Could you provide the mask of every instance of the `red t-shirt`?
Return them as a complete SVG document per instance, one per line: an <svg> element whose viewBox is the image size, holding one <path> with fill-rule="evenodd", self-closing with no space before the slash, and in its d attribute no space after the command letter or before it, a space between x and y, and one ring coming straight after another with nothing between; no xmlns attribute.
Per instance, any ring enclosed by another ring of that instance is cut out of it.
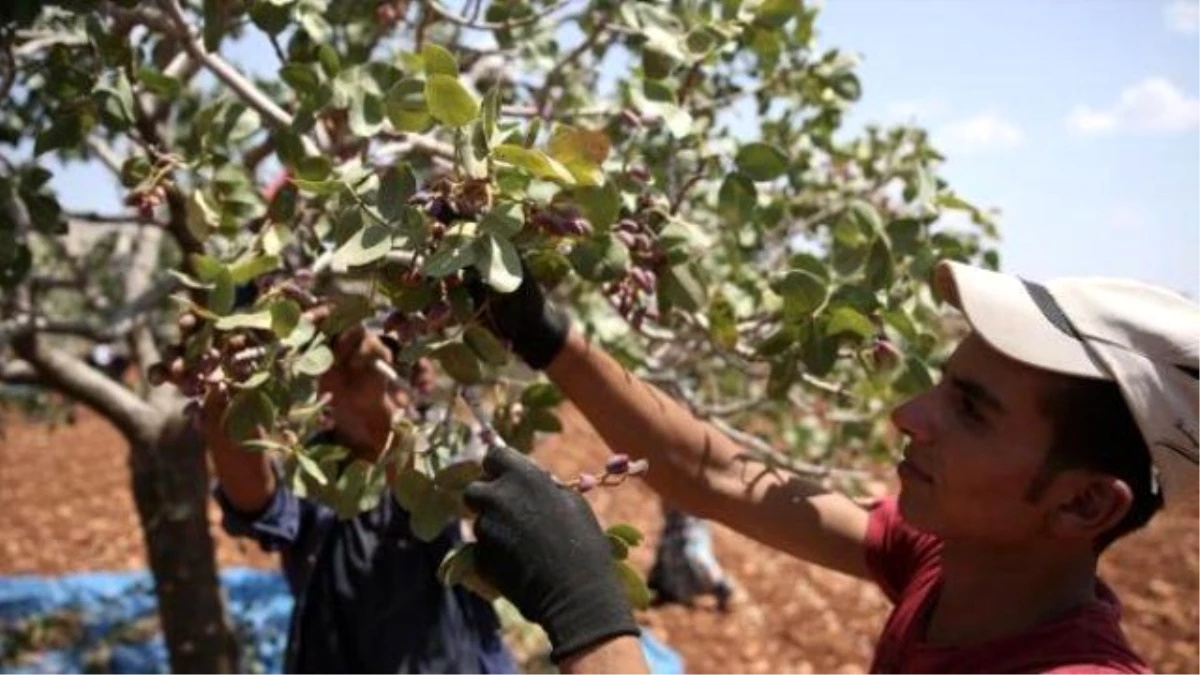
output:
<svg viewBox="0 0 1200 675"><path fill-rule="evenodd" d="M866 538L867 562L871 575L896 606L884 626L870 671L878 673L990 673L1044 672L1063 673L1141 673L1152 672L1127 644L1120 626L1120 604L1107 586L1098 580L1096 601L1062 619L1023 634L963 647L928 646L924 639L928 609L942 580L941 541L932 535L919 532L903 521L893 498L880 503L872 510Z"/></svg>

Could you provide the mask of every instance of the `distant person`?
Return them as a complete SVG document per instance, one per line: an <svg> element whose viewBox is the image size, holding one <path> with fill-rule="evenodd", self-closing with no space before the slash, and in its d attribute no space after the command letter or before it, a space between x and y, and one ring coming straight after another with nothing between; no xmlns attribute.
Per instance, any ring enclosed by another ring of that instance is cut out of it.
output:
<svg viewBox="0 0 1200 675"><path fill-rule="evenodd" d="M503 643L498 620L490 604L460 586L448 588L435 575L444 555L460 540L458 522L447 527L432 543L418 540L409 528L409 516L387 489L377 507L343 521L328 507L295 494L281 482L265 454L240 448L227 437L221 421L226 402L211 395L203 409L203 428L217 473L216 497L224 513L224 526L231 534L253 538L268 550L281 552L284 575L296 600L285 657L286 672L455 673L516 673L516 665ZM383 448L394 412L407 404L404 393L395 390L373 366L374 359L392 360L392 354L377 335L360 327L341 334L335 345L335 364L320 380L321 388L332 395L333 441L349 449L353 458L375 461ZM432 371L423 371L418 378L432 378Z"/></svg>
<svg viewBox="0 0 1200 675"><path fill-rule="evenodd" d="M727 611L733 592L732 584L716 558L712 546L711 528L706 521L664 504L664 525L656 550L654 562L647 580L648 585L653 594L653 605L676 603L691 607L698 596L713 595L718 611Z"/></svg>
<svg viewBox="0 0 1200 675"><path fill-rule="evenodd" d="M939 383L896 408L891 419L907 440L899 468L900 494L869 509L799 478L765 472L750 483L742 479L738 444L583 339L528 278L513 295L491 294L487 311L496 328L531 366L542 369L615 451L651 460L646 481L669 502L799 558L878 584L895 605L876 647L871 669L877 672L1149 672L1146 663L1131 649L1120 626L1121 604L1097 574L1098 559L1114 541L1145 524L1165 504L1195 512L1197 487L1198 354L1200 307L1176 294L1137 282L1107 279L1065 279L1045 284L947 261L935 269L934 292L963 313L973 331L958 344ZM639 632L608 559L608 546L586 501L556 486L543 470L510 449L492 449L484 460L487 479L468 486L466 500L476 512L477 562L482 572L529 618L546 628L563 671L635 672L646 668L634 637Z"/></svg>

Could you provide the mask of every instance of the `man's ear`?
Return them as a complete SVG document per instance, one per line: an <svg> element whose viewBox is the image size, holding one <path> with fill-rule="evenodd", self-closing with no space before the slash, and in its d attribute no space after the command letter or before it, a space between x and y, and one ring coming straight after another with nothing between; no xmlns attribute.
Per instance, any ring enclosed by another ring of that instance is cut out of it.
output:
<svg viewBox="0 0 1200 675"><path fill-rule="evenodd" d="M1055 495L1058 506L1051 512L1049 525L1051 533L1060 538L1092 541L1118 523L1132 507L1134 498L1130 487L1119 478L1087 471L1078 471L1069 476L1062 476Z"/></svg>

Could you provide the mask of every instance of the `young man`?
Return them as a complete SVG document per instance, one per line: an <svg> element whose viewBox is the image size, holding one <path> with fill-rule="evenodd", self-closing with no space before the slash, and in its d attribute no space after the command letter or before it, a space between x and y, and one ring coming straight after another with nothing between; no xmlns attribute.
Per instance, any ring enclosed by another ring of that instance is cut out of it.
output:
<svg viewBox="0 0 1200 675"><path fill-rule="evenodd" d="M907 439L899 469L900 495L869 510L802 480L767 473L750 482L742 480L738 445L583 340L529 283L511 295L489 297L492 322L531 366L543 369L615 450L651 460L647 481L668 501L802 559L877 583L896 605L877 644L872 671L887 672L1145 672L1148 666L1129 648L1119 625L1120 604L1096 573L1097 557L1113 540L1144 524L1164 503L1194 510L1197 485L1197 378L1200 307L1174 294L1134 282L1099 279L1062 280L1045 286L955 263L942 263L935 271L934 292L964 313L974 331L958 345L938 385L895 409L892 420ZM478 562L485 574L531 619L543 624L556 647L554 655L565 671L644 669L632 637L638 631L606 560L604 541L588 507L575 495L558 489L530 461L510 450L494 450L485 459L486 480L470 485L467 502L477 511Z"/></svg>
<svg viewBox="0 0 1200 675"><path fill-rule="evenodd" d="M203 410L205 435L218 476L217 499L225 514L224 525L230 533L255 539L266 549L281 552L284 573L296 600L287 644L285 672L346 672L483 673L516 672L516 666L503 644L496 615L489 604L461 587L445 588L436 577L436 571L445 554L459 539L457 522L429 544L418 539L409 531L408 514L387 493L377 507L348 520L339 520L331 509L290 492L279 480L264 454L236 448L220 424L225 402L210 397ZM332 395L333 440L349 449L354 457L374 461L383 449L393 413L405 404L403 393L393 390L371 364L379 358L391 363L391 353L378 337L358 327L340 336L335 346L335 365L321 378L321 389Z"/></svg>

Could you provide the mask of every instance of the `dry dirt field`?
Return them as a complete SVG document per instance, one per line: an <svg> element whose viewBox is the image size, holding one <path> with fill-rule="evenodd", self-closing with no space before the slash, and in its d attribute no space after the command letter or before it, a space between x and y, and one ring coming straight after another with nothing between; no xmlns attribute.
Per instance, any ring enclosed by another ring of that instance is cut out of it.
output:
<svg viewBox="0 0 1200 675"><path fill-rule="evenodd" d="M871 586L790 559L717 526L714 533L716 553L741 590L731 613L721 614L706 605L690 609L669 606L644 613L642 620L683 655L689 672L861 672L868 666L874 638L889 608L885 599ZM54 574L90 570L130 570L144 567L144 551L128 486L124 445L114 428L81 407L76 424L50 429L10 422L0 450L0 574ZM1101 571L1125 602L1125 627L1135 646L1159 672L1198 673L1197 597L1198 581L1198 523L1196 514L1158 518L1150 528L1116 545ZM591 496L601 522L631 522L648 535L648 541L633 553L633 563L648 572L661 519L658 501L646 487L635 484ZM561 476L601 467L607 451L594 431L569 409L563 411L566 433L539 446L537 458ZM228 537L214 524L221 564L273 568L273 558Z"/></svg>

